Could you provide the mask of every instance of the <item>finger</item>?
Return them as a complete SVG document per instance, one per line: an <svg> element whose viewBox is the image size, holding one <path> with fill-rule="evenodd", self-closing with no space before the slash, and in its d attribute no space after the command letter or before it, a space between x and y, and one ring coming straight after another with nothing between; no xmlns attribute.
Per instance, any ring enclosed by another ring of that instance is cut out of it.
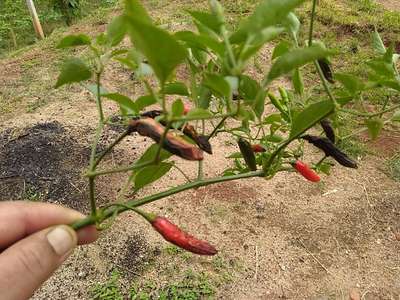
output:
<svg viewBox="0 0 400 300"><path fill-rule="evenodd" d="M63 207L59 205L44 203L38 203L22 201L13 201L11 202L0 202L0 249L4 249L15 242L35 232L53 225L65 224L69 224L83 218L84 215L74 210ZM83 235L85 239L81 242L91 241L95 240L97 236L93 227L90 229L85 229ZM90 235L91 233L95 235Z"/></svg>
<svg viewBox="0 0 400 300"><path fill-rule="evenodd" d="M78 245L82 245L91 243L97 240L98 236L98 232L95 226L91 225L83 228L77 231L78 243Z"/></svg>
<svg viewBox="0 0 400 300"><path fill-rule="evenodd" d="M1 299L17 300L18 299L28 299L34 292L60 265L72 252L77 243L77 237L76 232L70 227L65 225L61 225L53 228L43 230L33 234L11 246L0 255L0 283Z"/></svg>

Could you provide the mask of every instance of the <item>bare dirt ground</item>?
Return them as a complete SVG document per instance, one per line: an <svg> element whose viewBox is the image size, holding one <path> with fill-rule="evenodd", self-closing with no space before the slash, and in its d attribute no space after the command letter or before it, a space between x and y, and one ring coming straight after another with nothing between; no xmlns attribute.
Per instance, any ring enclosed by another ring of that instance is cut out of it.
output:
<svg viewBox="0 0 400 300"><path fill-rule="evenodd" d="M189 231L217 245L219 253L216 259L178 254L170 255L165 251L168 245L147 224L132 213L127 213L118 218L113 227L103 233L99 241L92 245L79 248L68 261L35 295L32 299L90 299L90 288L109 277L111 270L120 269L122 290L128 290L131 283L145 278L160 284L182 276L189 268L197 272L205 272L219 282L215 298L222 299L348 299L350 294L355 299L400 299L400 184L389 178L383 170L384 159L399 150L400 136L385 136L372 145L374 150L384 155L370 155L362 159L358 170L335 167L332 176L324 177L321 184L311 184L295 173L281 173L271 180L255 179L226 183L181 193L147 206L149 210L166 216ZM0 83L2 99L11 103L19 96L17 105L0 116L0 199L33 199L60 203L87 212L87 185L81 177L88 160L88 146L94 131L96 108L88 92L76 87L64 88L56 93L51 87L57 73L44 68L42 63L49 59L39 46L15 57L0 62ZM210 177L218 174L230 164L224 157L229 153L237 151L235 143L221 134L213 143L214 154L205 158L205 175ZM129 163L137 158L152 141L139 136L131 136L107 158L106 165L111 166ZM110 69L103 83L107 89L130 91L129 73L120 68ZM100 203L106 203L115 197L121 176L113 176L98 182ZM157 185L147 188L144 193L158 191L185 182L179 172L172 171ZM32 112L26 112L30 102L37 103L38 93L47 102ZM118 128L107 131L101 142L102 148L117 135ZM180 161L178 165L194 177L195 164ZM311 148L306 157L310 160L319 156ZM106 104L106 113L116 112L116 107ZM26 63L33 58L37 65L27 69ZM27 78L32 81L32 89L25 86ZM89 33L98 28L78 28ZM135 93L140 93L141 87L136 86Z"/></svg>
<svg viewBox="0 0 400 300"><path fill-rule="evenodd" d="M400 10L400 6L399 1L395 0L377 0L378 3L382 4L385 8L389 10L398 11Z"/></svg>

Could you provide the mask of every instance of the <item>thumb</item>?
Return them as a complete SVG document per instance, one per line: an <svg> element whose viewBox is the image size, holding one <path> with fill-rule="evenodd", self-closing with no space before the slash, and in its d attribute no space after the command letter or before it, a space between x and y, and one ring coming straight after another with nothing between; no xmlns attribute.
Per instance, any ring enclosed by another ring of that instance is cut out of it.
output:
<svg viewBox="0 0 400 300"><path fill-rule="evenodd" d="M17 300L24 299L28 299L41 284L50 277L50 276L72 252L77 243L77 235L73 229L65 225L55 227L46 229L31 235L8 248L0 254L0 289L3 299Z"/></svg>

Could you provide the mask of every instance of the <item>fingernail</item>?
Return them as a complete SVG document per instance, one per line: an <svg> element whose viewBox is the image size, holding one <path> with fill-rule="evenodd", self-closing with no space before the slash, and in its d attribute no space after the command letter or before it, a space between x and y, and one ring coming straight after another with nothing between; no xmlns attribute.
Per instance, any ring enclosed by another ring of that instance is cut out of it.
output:
<svg viewBox="0 0 400 300"><path fill-rule="evenodd" d="M57 254L60 256L64 255L75 247L75 242L73 237L66 227L62 226L59 226L50 231L47 235L47 239L49 243Z"/></svg>

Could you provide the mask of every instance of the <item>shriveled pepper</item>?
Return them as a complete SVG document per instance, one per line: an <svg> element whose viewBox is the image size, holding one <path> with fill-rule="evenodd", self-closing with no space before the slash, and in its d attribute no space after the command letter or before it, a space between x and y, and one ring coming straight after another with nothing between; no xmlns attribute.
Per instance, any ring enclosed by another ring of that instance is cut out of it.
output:
<svg viewBox="0 0 400 300"><path fill-rule="evenodd" d="M325 134L329 140L333 143L335 143L335 133L333 128L329 119L324 119L322 120L321 120L320 124L323 129Z"/></svg>
<svg viewBox="0 0 400 300"><path fill-rule="evenodd" d="M317 61L321 69L324 76L324 77L328 82L333 83L335 82L333 78L333 75L331 67L329 61L325 58Z"/></svg>
<svg viewBox="0 0 400 300"><path fill-rule="evenodd" d="M242 138L241 137L238 141L238 146L239 144L240 151L249 169L253 171L257 170L256 160L254 152L250 143Z"/></svg>
<svg viewBox="0 0 400 300"><path fill-rule="evenodd" d="M185 232L178 227L167 219L163 217L158 216L151 220L150 222L155 230L161 234L164 238L166 240L179 247L189 251L196 254L203 255L213 255L217 254L217 249L206 241L200 240L189 234Z"/></svg>
<svg viewBox="0 0 400 300"><path fill-rule="evenodd" d="M164 139L163 148L168 151L182 158L189 160L193 160L198 161L203 160L203 151L180 137L168 132ZM140 135L149 137L155 141L155 142L159 143L165 131L165 127L151 118L144 118L129 121L129 127L132 132L135 131L139 133Z"/></svg>
<svg viewBox="0 0 400 300"><path fill-rule="evenodd" d="M315 182L319 182L320 180L320 176L306 164L298 160L296 162L291 165L305 178L310 181Z"/></svg>
<svg viewBox="0 0 400 300"><path fill-rule="evenodd" d="M198 134L195 129L192 125L186 124L183 130L183 133L187 136L194 140L199 147L201 149L206 152L210 154L212 154L212 147L209 141L208 136ZM152 111L148 111L141 114L142 117L146 117L153 118L160 116L163 112L160 110L150 110ZM185 111L189 111L190 109L186 104L184 112L186 115ZM166 124L167 123L161 120L160 123L165 126ZM182 128L178 128L179 131Z"/></svg>
<svg viewBox="0 0 400 300"><path fill-rule="evenodd" d="M328 138L321 137L309 135L304 135L302 138L306 140L324 152L326 156L330 156L335 159L338 163L346 167L353 168L358 168L357 163L350 158L333 144Z"/></svg>
<svg viewBox="0 0 400 300"><path fill-rule="evenodd" d="M194 140L199 147L201 149L210 154L212 154L212 148L207 136L202 135L198 135L198 134L195 129L192 125L186 124L183 130L183 133L187 136Z"/></svg>

